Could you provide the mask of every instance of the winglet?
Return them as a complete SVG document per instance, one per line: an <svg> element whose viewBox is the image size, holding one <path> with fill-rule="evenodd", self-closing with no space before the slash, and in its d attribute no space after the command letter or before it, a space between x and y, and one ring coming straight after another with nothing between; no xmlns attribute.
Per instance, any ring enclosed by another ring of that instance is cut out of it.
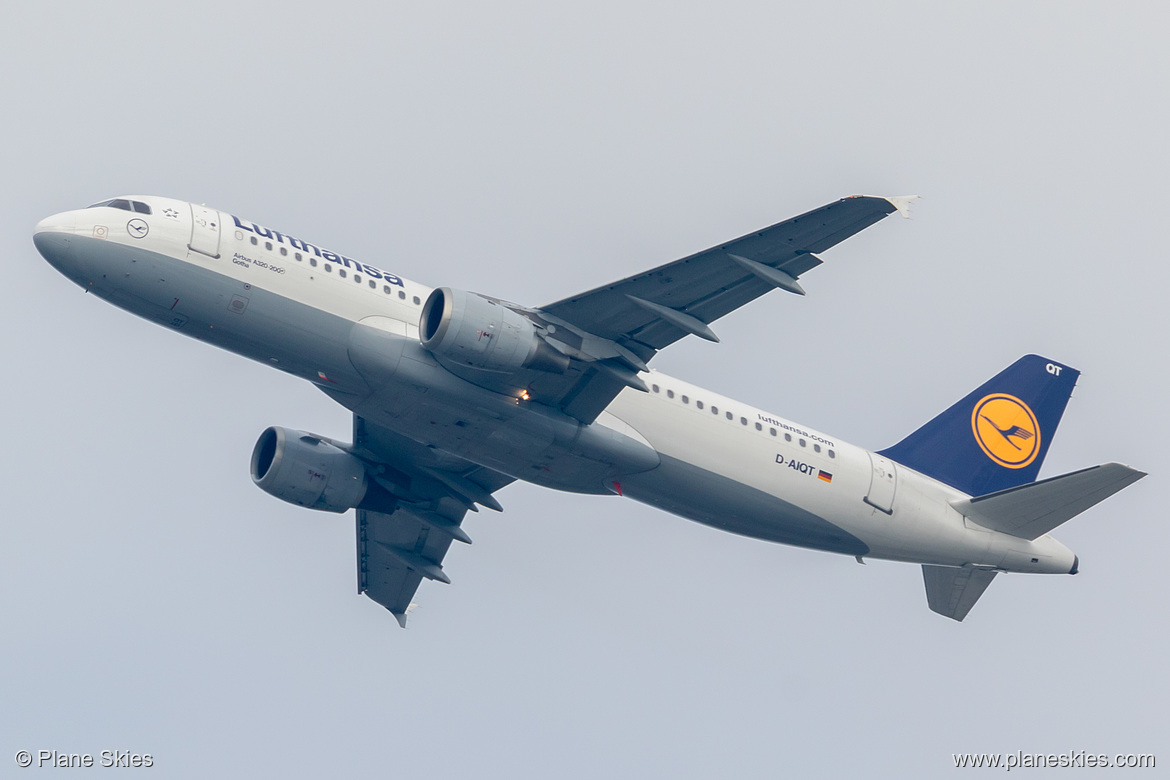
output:
<svg viewBox="0 0 1170 780"><path fill-rule="evenodd" d="M910 209L913 202L920 198L916 195L910 195L908 196L888 196L884 197L900 214L904 218L908 219L910 216Z"/></svg>
<svg viewBox="0 0 1170 780"><path fill-rule="evenodd" d="M407 625L407 618L419 605L415 602L411 602L403 612L395 612L391 610L392 615L393 615L401 628L405 629Z"/></svg>

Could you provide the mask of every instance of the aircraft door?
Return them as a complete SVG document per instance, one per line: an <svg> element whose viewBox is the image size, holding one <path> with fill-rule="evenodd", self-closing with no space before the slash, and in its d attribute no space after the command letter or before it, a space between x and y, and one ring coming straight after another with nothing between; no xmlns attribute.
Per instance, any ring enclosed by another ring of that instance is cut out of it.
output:
<svg viewBox="0 0 1170 780"><path fill-rule="evenodd" d="M887 514L892 514L894 498L897 485L897 474L896 465L893 461L873 452L868 452L872 467L870 487L864 501Z"/></svg>
<svg viewBox="0 0 1170 780"><path fill-rule="evenodd" d="M219 211L202 206L191 204L192 218L192 232L189 244L189 249L214 258L219 258L219 251L221 228Z"/></svg>

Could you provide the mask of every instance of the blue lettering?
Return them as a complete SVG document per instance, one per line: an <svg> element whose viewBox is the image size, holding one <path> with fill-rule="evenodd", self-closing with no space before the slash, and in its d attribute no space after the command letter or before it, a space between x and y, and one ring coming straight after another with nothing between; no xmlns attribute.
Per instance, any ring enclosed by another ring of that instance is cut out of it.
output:
<svg viewBox="0 0 1170 780"><path fill-rule="evenodd" d="M398 276L382 271L374 266L366 265L347 257L342 256L330 251L324 251L309 242L260 226L253 222L246 223L234 215L230 215L236 227L266 238L274 239L278 242L284 243L286 239L294 248L306 252L312 251L316 256L345 266L359 272L363 272L374 278L381 278L388 283L402 287L406 286Z"/></svg>

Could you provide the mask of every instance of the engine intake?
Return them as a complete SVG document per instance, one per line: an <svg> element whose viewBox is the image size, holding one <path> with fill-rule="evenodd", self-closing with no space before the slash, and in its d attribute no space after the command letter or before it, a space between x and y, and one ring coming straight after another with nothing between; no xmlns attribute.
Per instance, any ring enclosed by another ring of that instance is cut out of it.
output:
<svg viewBox="0 0 1170 780"><path fill-rule="evenodd" d="M258 439L251 456L251 475L255 484L273 496L302 507L340 513L370 502L379 491L369 481L365 467L361 460L330 443L308 433L274 426L265 430Z"/></svg>
<svg viewBox="0 0 1170 780"><path fill-rule="evenodd" d="M422 309L419 328L421 344L438 357L479 369L507 373L526 368L555 373L564 373L569 367L569 358L549 345L538 333L535 324L527 318L499 303L474 293L444 287L433 290Z"/></svg>

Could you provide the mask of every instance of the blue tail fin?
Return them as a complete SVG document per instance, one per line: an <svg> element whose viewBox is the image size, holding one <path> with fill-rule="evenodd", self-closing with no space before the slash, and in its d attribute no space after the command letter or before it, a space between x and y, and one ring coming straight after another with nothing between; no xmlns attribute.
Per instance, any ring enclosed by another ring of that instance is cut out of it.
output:
<svg viewBox="0 0 1170 780"><path fill-rule="evenodd" d="M977 496L1029 483L1035 480L1079 375L1079 371L1036 355L1026 355L897 444L879 453L899 463L972 495Z"/></svg>

